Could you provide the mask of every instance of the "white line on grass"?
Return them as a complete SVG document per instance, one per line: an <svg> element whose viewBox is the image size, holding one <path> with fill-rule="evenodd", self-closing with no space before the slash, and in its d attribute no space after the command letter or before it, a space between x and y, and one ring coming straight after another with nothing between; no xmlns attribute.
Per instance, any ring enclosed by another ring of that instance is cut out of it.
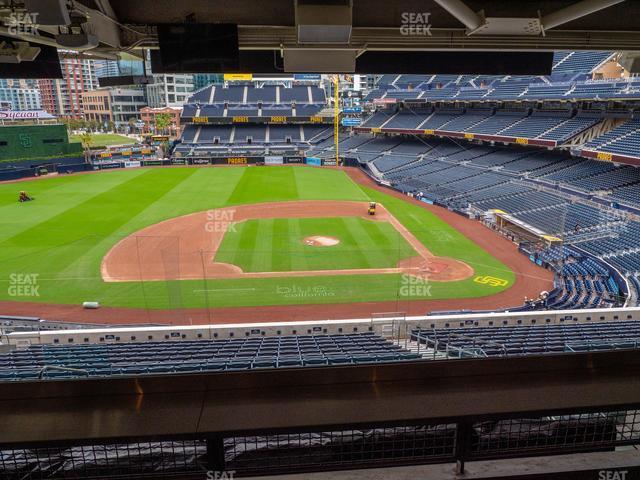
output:
<svg viewBox="0 0 640 480"><path fill-rule="evenodd" d="M219 291L254 291L257 289L253 288L230 288L228 289L207 289L193 290L193 293L216 292Z"/></svg>

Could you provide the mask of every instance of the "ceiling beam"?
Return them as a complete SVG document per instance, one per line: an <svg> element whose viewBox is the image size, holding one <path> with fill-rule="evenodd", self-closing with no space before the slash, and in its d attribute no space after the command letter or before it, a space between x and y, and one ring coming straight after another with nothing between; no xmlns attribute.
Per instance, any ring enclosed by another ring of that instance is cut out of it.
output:
<svg viewBox="0 0 640 480"><path fill-rule="evenodd" d="M359 50L459 50L478 51L591 50L620 51L637 51L640 44L640 31L615 32L611 31L595 32L556 30L547 32L546 36L494 35L468 36L465 28L453 29L431 29L431 36L403 36L397 28L382 28L354 27L348 48L355 48ZM239 26L239 41L241 50L258 50L288 48L303 48L297 42L295 27L269 27ZM304 48L336 48L336 45L305 45Z"/></svg>
<svg viewBox="0 0 640 480"><path fill-rule="evenodd" d="M461 0L435 0L435 2L463 24L468 30L473 31L478 29L484 22L483 18L472 10Z"/></svg>
<svg viewBox="0 0 640 480"><path fill-rule="evenodd" d="M624 2L626 0L583 0L576 3L544 16L541 19L542 29L547 30L583 17L617 4Z"/></svg>

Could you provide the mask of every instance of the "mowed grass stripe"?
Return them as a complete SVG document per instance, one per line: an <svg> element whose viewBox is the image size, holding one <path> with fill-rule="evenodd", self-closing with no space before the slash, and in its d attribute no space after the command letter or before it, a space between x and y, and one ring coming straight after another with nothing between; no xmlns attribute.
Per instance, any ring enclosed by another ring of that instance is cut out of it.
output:
<svg viewBox="0 0 640 480"><path fill-rule="evenodd" d="M40 223L48 220L67 211L79 202L93 198L130 179L132 176L118 175L106 175L102 177L97 174L65 177L59 177L34 181L19 187L15 184L0 185L0 196L5 200L11 199L11 203L0 206L0 219L2 219L2 229L0 229L0 242L16 236ZM24 189L37 200L22 204L17 203L18 192ZM136 176L140 173L136 172Z"/></svg>
<svg viewBox="0 0 640 480"><path fill-rule="evenodd" d="M224 235L223 240L213 258L217 262L234 264L237 258L234 256L238 254L240 247L240 243L243 239L246 222L239 222L230 227Z"/></svg>
<svg viewBox="0 0 640 480"><path fill-rule="evenodd" d="M247 272L290 271L302 271L343 269L393 268L403 258L417 254L390 223L379 223L357 217L333 217L331 218L302 218L254 219L243 222L243 229L238 232L230 232L226 234L216 260L234 263ZM315 235L335 237L341 242L334 246L317 246L307 245L304 239ZM250 242L246 236L255 236Z"/></svg>
<svg viewBox="0 0 640 480"><path fill-rule="evenodd" d="M339 218L342 229L341 239L349 248L349 253L353 256L354 264L363 266L360 268L372 268L384 264L375 257L379 254L375 251L375 241L369 235L366 229L361 222L365 222L357 218Z"/></svg>
<svg viewBox="0 0 640 480"><path fill-rule="evenodd" d="M305 249L306 245L303 244L304 237L306 236L302 229L301 223L302 219L296 218L287 219L289 230L289 235L286 252L288 252L291 261L290 264L292 270L301 270L306 271L310 270L309 262L307 261L312 259L305 254L306 253ZM283 265L276 265L277 268L281 268Z"/></svg>
<svg viewBox="0 0 640 480"><path fill-rule="evenodd" d="M37 268L41 271L60 273L69 265L99 242L108 237L120 226L162 196L168 187L176 184L192 173L188 171L171 175L162 175L162 170L147 170L138 177L130 178L126 181L45 221L34 226L0 244L0 251L10 250L7 259L17 260L9 246L20 246L20 250L29 255L33 254L33 258L27 258L23 255L18 264L31 269ZM115 203L124 199L129 199L126 208L118 208ZM42 248L42 238L48 238L48 245L55 244L51 249ZM140 177L146 177L147 182L139 182ZM44 261L44 266L40 265Z"/></svg>
<svg viewBox="0 0 640 480"><path fill-rule="evenodd" d="M254 256L257 242L258 222L247 221L249 222L244 222L240 239L237 246L237 251L233 252L233 264L240 265L244 265L243 269L247 271L252 271L251 269L254 262Z"/></svg>
<svg viewBox="0 0 640 480"><path fill-rule="evenodd" d="M264 202L298 200L298 192L294 176L293 167L272 168L268 167L260 168L254 167L240 169L243 173L231 195L228 200L230 204L260 203ZM266 170L268 174L262 172Z"/></svg>
<svg viewBox="0 0 640 480"><path fill-rule="evenodd" d="M259 241L259 246L254 250L252 258L251 267L253 271L272 271L272 260L274 229L273 219L265 219L258 223L257 238Z"/></svg>
<svg viewBox="0 0 640 480"><path fill-rule="evenodd" d="M181 198L188 203L193 195L198 195L198 192L194 192L193 185L189 180L198 171L194 170L185 170L183 180L171 188L159 190L157 198L145 208L126 222L118 226L111 236L104 238L69 265L60 275L73 278L78 276L89 269L99 269L102 257L107 253L114 241L112 237L116 237L118 241L135 231L135 226L147 222L153 223L153 219L158 218L165 210L165 204L170 204ZM165 256L168 262L173 262L177 258L180 246L178 241L169 239L161 242L162 248L167 250ZM139 239L140 248L145 249L145 244L152 248L157 248L158 239ZM167 271L173 272L180 268L176 265L166 265ZM181 192L187 195L175 194Z"/></svg>
<svg viewBox="0 0 640 480"><path fill-rule="evenodd" d="M297 187L298 194L298 198L302 200L310 200L322 198L336 200L368 201L368 196L351 180L345 173L338 170L297 167L287 167L292 169Z"/></svg>
<svg viewBox="0 0 640 480"><path fill-rule="evenodd" d="M394 259L398 261L408 257L415 256L417 252L413 249L391 224L374 221L369 221L367 225L371 238L375 239L372 249L380 254L383 258L385 263L389 263Z"/></svg>
<svg viewBox="0 0 640 480"><path fill-rule="evenodd" d="M393 228L383 228L383 224L379 222L365 220L362 222L347 222L353 237L359 242L359 250L364 253L370 268L382 268L404 257L406 251L403 247L402 239L390 224L386 223L384 226Z"/></svg>
<svg viewBox="0 0 640 480"><path fill-rule="evenodd" d="M290 223L288 219L279 218L273 220L273 249L271 253L271 263L270 267L274 268L275 265L279 265L283 271L288 271L292 270L292 254L289 243L290 239Z"/></svg>

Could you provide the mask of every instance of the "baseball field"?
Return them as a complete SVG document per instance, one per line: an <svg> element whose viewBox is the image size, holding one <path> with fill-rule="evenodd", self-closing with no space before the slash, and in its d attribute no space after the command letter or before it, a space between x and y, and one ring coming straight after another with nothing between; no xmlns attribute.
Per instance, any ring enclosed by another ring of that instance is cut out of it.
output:
<svg viewBox="0 0 640 480"><path fill-rule="evenodd" d="M83 301L97 301L104 307L141 308L155 310L389 302L440 301L450 301L453 309L457 300L499 296L512 289L518 272L500 260L500 243L486 243L482 247L429 208L374 187L341 170L298 166L204 168L187 167L135 169L47 178L35 181L0 185L0 304L5 307L25 302L31 304L79 306ZM36 201L17 203L18 191L26 190ZM373 201L379 206L375 216L367 216L367 205ZM499 238L489 231L481 233Z"/></svg>

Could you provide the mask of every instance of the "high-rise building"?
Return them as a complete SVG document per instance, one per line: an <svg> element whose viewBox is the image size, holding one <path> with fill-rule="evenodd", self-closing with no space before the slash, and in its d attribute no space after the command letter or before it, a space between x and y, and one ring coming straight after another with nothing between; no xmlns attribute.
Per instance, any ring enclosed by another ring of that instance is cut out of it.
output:
<svg viewBox="0 0 640 480"><path fill-rule="evenodd" d="M22 111L25 110L39 110L42 108L41 95L35 80L15 79L0 79L0 109L6 109Z"/></svg>
<svg viewBox="0 0 640 480"><path fill-rule="evenodd" d="M170 107L180 107L183 105L194 90L194 82L193 75L183 74L168 74L164 75L153 75L153 82L147 85L147 91L148 105L153 108Z"/></svg>
<svg viewBox="0 0 640 480"><path fill-rule="evenodd" d="M63 79L39 79L38 83L42 99L42 106L45 110L53 115L70 118L81 118L83 114L82 97L83 93L98 87L98 83L95 68L95 61L80 58L76 55L64 54L60 60Z"/></svg>
<svg viewBox="0 0 640 480"><path fill-rule="evenodd" d="M120 75L120 70L118 61L108 60L95 60L94 63L95 68L96 78L111 77Z"/></svg>

